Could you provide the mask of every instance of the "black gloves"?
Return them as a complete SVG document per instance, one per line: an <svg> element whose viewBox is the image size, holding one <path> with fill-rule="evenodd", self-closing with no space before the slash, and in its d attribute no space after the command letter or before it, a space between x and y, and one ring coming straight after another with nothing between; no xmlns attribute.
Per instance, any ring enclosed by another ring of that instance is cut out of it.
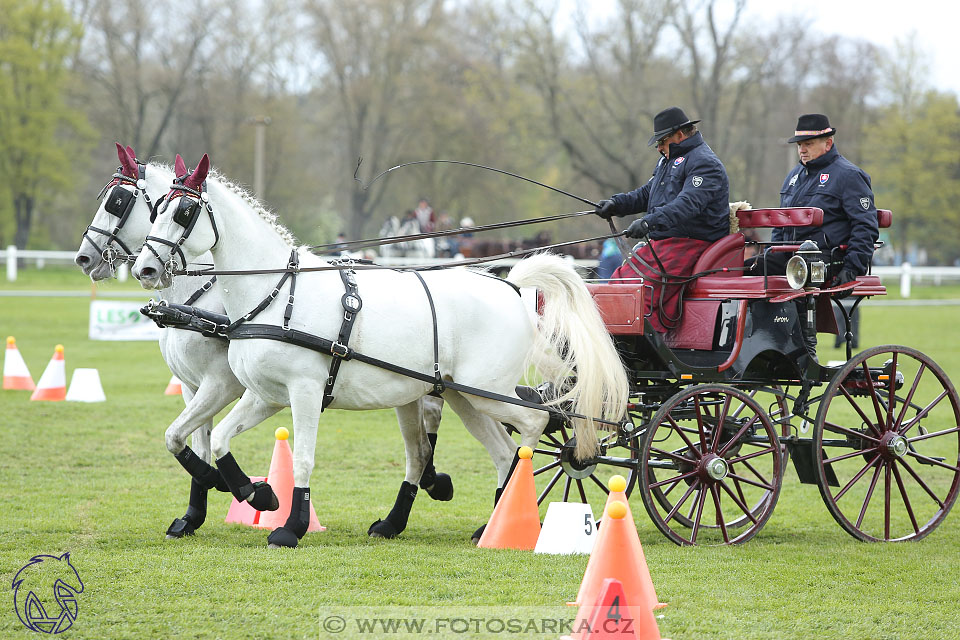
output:
<svg viewBox="0 0 960 640"><path fill-rule="evenodd" d="M854 281L857 277L857 273L853 270L845 266L835 277L833 282L831 284L832 287L840 286ZM843 298L849 296L853 289L848 289L834 294L834 297L839 298Z"/></svg>
<svg viewBox="0 0 960 640"><path fill-rule="evenodd" d="M599 201L595 210L595 214L608 221L612 217L617 214L617 205L613 200L607 199Z"/></svg>
<svg viewBox="0 0 960 640"><path fill-rule="evenodd" d="M623 234L627 237L634 239L641 239L647 237L649 233L649 225L642 217L632 222Z"/></svg>

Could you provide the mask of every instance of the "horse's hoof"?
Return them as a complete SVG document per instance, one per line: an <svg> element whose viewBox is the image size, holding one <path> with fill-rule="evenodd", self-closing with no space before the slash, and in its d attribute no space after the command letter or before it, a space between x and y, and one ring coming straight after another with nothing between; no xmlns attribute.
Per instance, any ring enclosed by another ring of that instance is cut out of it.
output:
<svg viewBox="0 0 960 640"><path fill-rule="evenodd" d="M250 505L257 511L276 511L279 507L279 503L278 498L270 485L263 481L259 481L253 484L254 489L253 499L249 501Z"/></svg>
<svg viewBox="0 0 960 640"><path fill-rule="evenodd" d="M175 519L166 532L166 539L178 539L186 536L193 535L196 529L192 523L182 518Z"/></svg>
<svg viewBox="0 0 960 640"><path fill-rule="evenodd" d="M485 530L486 523L479 528L472 534L471 540L474 545L477 545Z"/></svg>
<svg viewBox="0 0 960 640"><path fill-rule="evenodd" d="M296 548L299 540L295 533L284 527L279 527L271 532L268 538L268 548L274 549L277 548Z"/></svg>
<svg viewBox="0 0 960 640"><path fill-rule="evenodd" d="M397 537L400 533L390 522L382 520L377 520L368 528L368 536L376 538L384 538L391 539Z"/></svg>
<svg viewBox="0 0 960 640"><path fill-rule="evenodd" d="M433 500L442 501L448 501L452 500L454 493L454 489L451 478L448 474L442 473L436 473L434 484L426 490L428 494Z"/></svg>

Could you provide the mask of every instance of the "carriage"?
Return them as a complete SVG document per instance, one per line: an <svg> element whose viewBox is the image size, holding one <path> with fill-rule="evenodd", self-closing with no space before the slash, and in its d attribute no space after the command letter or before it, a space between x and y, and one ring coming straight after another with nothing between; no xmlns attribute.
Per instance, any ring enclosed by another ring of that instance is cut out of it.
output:
<svg viewBox="0 0 960 640"><path fill-rule="evenodd" d="M588 502L601 496L610 473L619 472L627 477L627 493L637 493L654 524L670 540L680 545L742 543L755 536L770 518L780 493L787 465L791 460L801 483L817 485L827 509L845 531L862 541L919 540L941 523L955 501L960 483L960 398L944 371L925 354L905 346L880 346L851 354L850 316L863 299L886 293L878 277L869 274L834 290L824 285L824 258L814 247L746 241L743 229L820 225L823 212L815 208L744 210L737 212L740 230L714 242L699 258L693 273L702 274L685 287L682 298L684 312L678 327L663 335L654 332L643 315L646 288L641 279L587 284L630 376L629 422L602 438L599 456L581 462L573 454L574 440L563 425L544 432L536 451L549 461L535 469L540 502L548 498ZM846 362L823 365L805 355L799 322L815 322L819 332L846 334ZM744 255L747 246L767 256L772 252L794 252L785 276L743 275ZM832 294L849 288L853 305L843 306ZM879 227L890 226L891 212L879 210ZM830 305L839 307L840 328Z"/></svg>

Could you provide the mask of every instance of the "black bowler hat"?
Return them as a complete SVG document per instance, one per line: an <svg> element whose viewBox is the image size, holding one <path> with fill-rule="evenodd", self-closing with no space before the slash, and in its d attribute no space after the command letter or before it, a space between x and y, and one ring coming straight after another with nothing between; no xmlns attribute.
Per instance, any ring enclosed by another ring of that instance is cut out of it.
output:
<svg viewBox="0 0 960 640"><path fill-rule="evenodd" d="M831 128L827 116L822 114L804 114L799 117L794 136L788 139L787 142L791 143L823 137L833 136L836 132L836 128Z"/></svg>
<svg viewBox="0 0 960 640"><path fill-rule="evenodd" d="M681 108L677 107L670 107L658 113L654 118L654 133L648 142L648 146L652 146L656 141L675 132L685 126L698 123L701 120L689 120Z"/></svg>

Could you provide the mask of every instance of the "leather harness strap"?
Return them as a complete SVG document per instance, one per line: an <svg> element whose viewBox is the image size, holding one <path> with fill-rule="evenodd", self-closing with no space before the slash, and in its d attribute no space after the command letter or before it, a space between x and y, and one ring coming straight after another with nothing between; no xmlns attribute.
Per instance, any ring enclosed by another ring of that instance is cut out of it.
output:
<svg viewBox="0 0 960 640"><path fill-rule="evenodd" d="M330 348L331 362L323 393L321 412L334 400L333 390L341 363L349 353L348 341L357 315L362 306L362 300L359 296L355 273L352 269L341 269L339 273L345 289L345 293L341 298L341 303L344 313L337 341L331 344Z"/></svg>
<svg viewBox="0 0 960 640"><path fill-rule="evenodd" d="M439 396L445 389L444 383L440 372L439 357L439 350L438 329L436 311L434 302L428 286L420 273L416 271L413 272L419 280L425 291L431 312L433 335L434 359L434 385L433 394Z"/></svg>

